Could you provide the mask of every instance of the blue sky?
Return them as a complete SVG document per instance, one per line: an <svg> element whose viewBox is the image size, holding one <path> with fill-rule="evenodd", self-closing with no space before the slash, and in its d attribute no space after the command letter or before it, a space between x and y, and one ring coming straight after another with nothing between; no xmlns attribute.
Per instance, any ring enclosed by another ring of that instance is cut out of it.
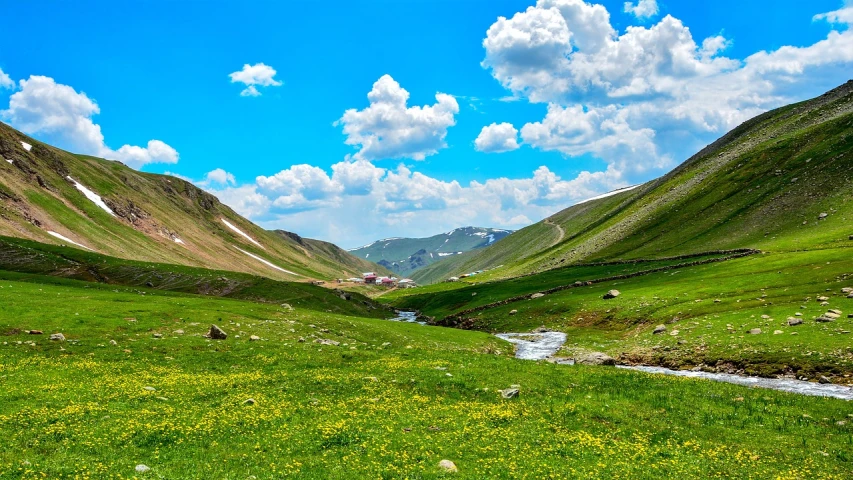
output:
<svg viewBox="0 0 853 480"><path fill-rule="evenodd" d="M0 107L2 120L38 138L71 150L113 158L150 172L181 174L219 195L225 202L265 227L291 230L351 247L385 236L426 235L466 225L518 228L594 194L655 178L744 119L769 108L819 94L851 78L848 31L853 9L836 0L753 2L640 0L629 7L623 2L584 3L580 0L469 1L259 2L250 6L224 2L2 2L5 41L0 46ZM250 80L259 96L240 96L249 85L229 78L246 65L259 67L236 77ZM381 98L394 98L395 107L368 109L371 88ZM436 106L425 113L405 109L418 106ZM492 124L509 124L481 134L482 128ZM401 91L410 94L400 108ZM619 43L630 27L637 30Z"/></svg>

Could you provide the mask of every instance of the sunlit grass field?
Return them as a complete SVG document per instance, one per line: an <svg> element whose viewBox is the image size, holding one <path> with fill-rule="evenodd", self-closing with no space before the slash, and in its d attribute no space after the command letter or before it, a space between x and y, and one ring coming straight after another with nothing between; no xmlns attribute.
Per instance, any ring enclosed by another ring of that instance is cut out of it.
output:
<svg viewBox="0 0 853 480"><path fill-rule="evenodd" d="M485 333L335 315L298 308L292 311L273 305L63 280L60 286L36 283L0 280L0 478L444 478L792 478L849 478L853 470L853 406L848 402L616 370L608 367L572 367L512 359L509 345ZM213 322L228 332L228 340L214 341L201 336ZM497 391L515 384L520 386L520 397L504 401ZM455 462L460 472L446 475L437 465L442 458ZM63 332L66 342L51 342L48 334ZM134 471L141 463L151 468L146 474ZM314 343L318 339L333 340L339 345ZM28 335L30 328L44 331L44 335Z"/></svg>

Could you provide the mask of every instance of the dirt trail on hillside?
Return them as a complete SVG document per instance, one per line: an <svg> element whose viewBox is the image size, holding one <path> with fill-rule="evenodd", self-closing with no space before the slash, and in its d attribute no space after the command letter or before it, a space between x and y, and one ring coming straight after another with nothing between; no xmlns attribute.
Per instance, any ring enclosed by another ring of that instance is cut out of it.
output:
<svg viewBox="0 0 853 480"><path fill-rule="evenodd" d="M565 237L565 231L561 225L554 223L550 218L546 218L543 222L545 224L550 225L556 228L558 232L558 237L556 241L551 244L551 248L552 247L562 242Z"/></svg>

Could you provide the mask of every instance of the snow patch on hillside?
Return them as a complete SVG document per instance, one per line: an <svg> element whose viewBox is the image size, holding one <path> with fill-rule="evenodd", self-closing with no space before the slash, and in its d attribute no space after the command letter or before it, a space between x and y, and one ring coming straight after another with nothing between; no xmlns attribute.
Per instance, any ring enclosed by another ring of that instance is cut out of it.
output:
<svg viewBox="0 0 853 480"><path fill-rule="evenodd" d="M176 237L172 240L176 243L181 244L185 244L185 242L181 239L177 237Z"/></svg>
<svg viewBox="0 0 853 480"><path fill-rule="evenodd" d="M14 162L13 160L9 159L5 159L9 164L13 164Z"/></svg>
<svg viewBox="0 0 853 480"><path fill-rule="evenodd" d="M233 247L239 251L260 262L270 267L283 272L293 275L298 276L303 276L296 273L282 268L264 259L249 252L243 250L237 247Z"/></svg>
<svg viewBox="0 0 853 480"><path fill-rule="evenodd" d="M637 185L631 186L620 189L614 190L576 203L576 205L582 204L587 202L604 198L611 196L634 189L640 186L639 184Z"/></svg>
<svg viewBox="0 0 853 480"><path fill-rule="evenodd" d="M369 253L365 255L365 259L369 258L370 253L369 255Z"/></svg>
<svg viewBox="0 0 853 480"><path fill-rule="evenodd" d="M95 251L89 247L86 246L76 242L64 236L63 235L53 231L47 231L48 234L52 236L61 240L77 246L91 251Z"/></svg>
<svg viewBox="0 0 853 480"><path fill-rule="evenodd" d="M224 218L221 218L222 222L233 231L242 236L254 244L263 249L265 249L261 244L244 232Z"/></svg>
<svg viewBox="0 0 853 480"><path fill-rule="evenodd" d="M104 202L102 198L94 192L86 187L75 180L70 176L65 177L73 183L76 188L80 191L91 201L97 206L111 215L115 217L116 215Z"/></svg>
<svg viewBox="0 0 853 480"><path fill-rule="evenodd" d="M32 145L23 141L20 142L23 148L27 151L31 151Z"/></svg>
<svg viewBox="0 0 853 480"><path fill-rule="evenodd" d="M488 244L490 244L494 242L495 241L495 237L494 234L490 234L487 236L488 240Z"/></svg>

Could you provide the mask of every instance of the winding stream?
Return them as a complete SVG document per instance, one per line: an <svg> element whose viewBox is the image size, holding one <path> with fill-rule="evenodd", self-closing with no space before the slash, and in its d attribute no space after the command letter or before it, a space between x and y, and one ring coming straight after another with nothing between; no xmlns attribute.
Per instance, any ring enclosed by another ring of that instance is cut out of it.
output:
<svg viewBox="0 0 853 480"><path fill-rule="evenodd" d="M408 311L397 311L397 317L388 320L410 323L417 323L423 325L427 323L417 319L418 317L416 312Z"/></svg>
<svg viewBox="0 0 853 480"><path fill-rule="evenodd" d="M765 388L811 396L832 397L847 400L853 400L853 387L830 384L823 384L797 380L755 377L722 373L714 373L698 371L686 371L650 366L617 366L617 368L655 374L660 374L703 379L729 383L751 387ZM543 333L512 333L496 334L497 337L516 345L516 358L527 360L543 360L550 357L559 350L566 340L566 334L561 332L545 332Z"/></svg>

